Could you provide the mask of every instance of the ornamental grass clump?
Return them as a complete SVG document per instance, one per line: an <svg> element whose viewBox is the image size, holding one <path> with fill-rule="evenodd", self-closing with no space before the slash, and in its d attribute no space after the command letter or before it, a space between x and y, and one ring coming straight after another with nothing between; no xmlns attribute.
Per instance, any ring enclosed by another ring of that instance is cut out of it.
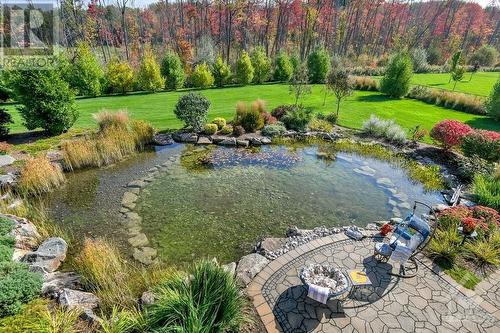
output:
<svg viewBox="0 0 500 333"><path fill-rule="evenodd" d="M149 328L153 331L172 332L190 332L194 333L213 332L238 332L240 328L247 320L244 314L245 299L233 275L227 272L217 264L211 261L202 261L194 266L189 279L179 274L159 285L155 290L156 302L145 309Z"/></svg>
<svg viewBox="0 0 500 333"><path fill-rule="evenodd" d="M398 144L404 144L406 141L406 133L403 128L402 128L392 120L387 120L381 119L375 116L376 115L372 115L369 119L363 123L362 132L373 137L386 139L387 141Z"/></svg>
<svg viewBox="0 0 500 333"><path fill-rule="evenodd" d="M40 156L27 160L21 171L18 183L18 188L21 193L25 195L39 195L53 190L61 186L65 181L65 177L61 168L57 165L52 163L44 156Z"/></svg>
<svg viewBox="0 0 500 333"><path fill-rule="evenodd" d="M379 85L378 81L368 76L350 76L349 80L350 80L351 87L355 90L370 91L378 91L379 89Z"/></svg>
<svg viewBox="0 0 500 333"><path fill-rule="evenodd" d="M265 102L261 100L257 100L248 105L241 101L237 103L236 108L236 115L234 119L234 124L238 126L242 126L246 132L252 133L263 128L265 124L265 120L262 113L266 112L265 107Z"/></svg>
<svg viewBox="0 0 500 333"><path fill-rule="evenodd" d="M486 114L484 99L478 96L448 91L446 90L434 89L423 86L414 86L408 93L409 98L420 100L429 104L432 104L459 111L475 114L479 114L483 115Z"/></svg>
<svg viewBox="0 0 500 333"><path fill-rule="evenodd" d="M474 178L472 186L473 192L476 197L478 203L492 208L500 211L500 177L497 175L477 174Z"/></svg>
<svg viewBox="0 0 500 333"><path fill-rule="evenodd" d="M82 277L82 281L85 286L99 297L101 301L101 307L105 309L111 309L115 306L132 309L136 304L137 300L145 289L145 277L140 269L127 263L116 247L101 239L92 240L87 238L84 241L81 251L73 261L72 266Z"/></svg>
<svg viewBox="0 0 500 333"><path fill-rule="evenodd" d="M120 110L112 112L107 110L103 110L93 115L92 116L97 123L101 131L111 128L120 128L124 129L128 127L130 120L128 112L125 110Z"/></svg>

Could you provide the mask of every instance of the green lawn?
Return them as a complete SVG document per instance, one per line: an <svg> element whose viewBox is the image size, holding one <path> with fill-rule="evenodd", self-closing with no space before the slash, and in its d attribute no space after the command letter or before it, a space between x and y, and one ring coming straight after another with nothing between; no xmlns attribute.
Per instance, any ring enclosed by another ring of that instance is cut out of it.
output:
<svg viewBox="0 0 500 333"><path fill-rule="evenodd" d="M409 99L393 100L377 92L357 91L342 104L339 123L344 126L354 128L360 128L363 122L373 114L386 118L394 118L402 127L410 128L419 124L428 129L442 119L455 119L465 122L474 127L500 131L500 124L487 117L464 113L431 105L415 100ZM74 128L87 128L95 126L91 114L103 109L127 109L133 118L147 120L159 129L180 128L182 124L177 120L173 111L175 103L184 92L163 92L152 94L139 93L122 96L112 96L77 100L80 116ZM220 89L211 89L199 91L210 100L211 104L208 118L223 117L229 120L234 117L236 101L251 101L259 98L266 101L269 110L281 104L292 103L293 99L288 93L288 85L280 84L271 84L258 86L232 87ZM329 96L326 101L326 106L323 106L323 95L321 86L314 86L312 94L307 96L303 101L304 105L313 107L320 112L328 112L334 110L335 97ZM20 116L12 105L8 107L14 115L15 123L12 127L13 132L22 132L26 131L21 122Z"/></svg>
<svg viewBox="0 0 500 333"><path fill-rule="evenodd" d="M500 72L480 72L473 74L472 79L470 73L465 73L463 81L457 83L455 91L482 96L489 96L493 86L496 81L500 76ZM412 84L424 85L435 88L450 90L452 90L454 85L453 81L449 83L450 75L451 74L446 73L442 74L414 74L412 80Z"/></svg>

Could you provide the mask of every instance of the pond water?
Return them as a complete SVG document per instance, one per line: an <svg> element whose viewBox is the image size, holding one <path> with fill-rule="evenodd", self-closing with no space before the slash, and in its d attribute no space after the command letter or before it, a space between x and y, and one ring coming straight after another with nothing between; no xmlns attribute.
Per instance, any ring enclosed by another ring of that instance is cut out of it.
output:
<svg viewBox="0 0 500 333"><path fill-rule="evenodd" d="M112 238L125 247L127 243L119 211L121 198L128 182L146 175L147 169L166 160L174 154L183 153L170 166L142 191L135 211L142 217L142 228L161 259L168 264L188 263L199 258L216 257L222 262L232 261L249 252L257 239L274 236L281 237L290 225L308 228L324 225L328 227L355 224L363 227L370 222L389 218L397 214L406 214L415 199L432 204L442 201L438 192L425 192L422 185L411 181L404 170L387 162L354 154L334 151L328 145L299 147L283 146L267 146L256 149L239 149L219 147L198 147L177 145L159 151L142 154L135 158L106 169L84 171L72 175L67 186L49 197L48 204L56 220L76 235L102 236Z"/></svg>

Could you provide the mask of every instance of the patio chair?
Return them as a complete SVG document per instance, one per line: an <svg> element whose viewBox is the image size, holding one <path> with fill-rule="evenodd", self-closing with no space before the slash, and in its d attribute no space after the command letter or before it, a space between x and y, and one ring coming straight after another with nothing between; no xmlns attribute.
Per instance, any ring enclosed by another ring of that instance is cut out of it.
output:
<svg viewBox="0 0 500 333"><path fill-rule="evenodd" d="M412 212L400 223L395 226L393 233L388 242L377 242L374 246L374 256L379 261L386 262L390 259L400 263L400 271L394 275L407 278L416 276L418 269L418 265L415 256L422 251L432 238L434 234L435 228L431 228L431 225L416 215L417 206L420 205L427 207L434 216L434 221L438 221L432 211L431 207L424 203L415 200Z"/></svg>

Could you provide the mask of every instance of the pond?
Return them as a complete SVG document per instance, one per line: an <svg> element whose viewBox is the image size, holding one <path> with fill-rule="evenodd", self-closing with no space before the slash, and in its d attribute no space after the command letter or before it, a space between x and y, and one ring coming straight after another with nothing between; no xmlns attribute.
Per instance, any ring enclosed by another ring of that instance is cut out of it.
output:
<svg viewBox="0 0 500 333"><path fill-rule="evenodd" d="M425 191L422 185L409 179L405 170L393 164L353 153L338 152L327 144L295 147L291 146L266 146L256 149L239 149L210 146L202 147L178 145L143 154L107 169L83 171L71 175L67 187L50 195L47 203L56 221L76 235L102 236L114 239L125 248L127 244L119 212L121 198L129 181L145 176L149 168L181 153L181 157L177 158L142 191L135 211L142 217L142 229L162 260L170 264L188 263L199 258L216 257L222 262L232 261L249 252L257 239L267 237L281 237L291 224L305 229L320 226L366 225L371 222L406 214L415 199L432 204L442 201L439 193Z"/></svg>

